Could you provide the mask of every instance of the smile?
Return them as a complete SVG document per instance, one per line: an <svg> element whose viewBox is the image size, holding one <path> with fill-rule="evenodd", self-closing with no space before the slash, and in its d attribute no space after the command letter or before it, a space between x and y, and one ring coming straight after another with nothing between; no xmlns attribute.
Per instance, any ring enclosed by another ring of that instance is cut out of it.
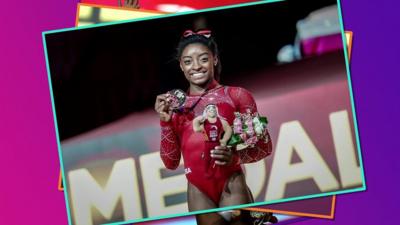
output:
<svg viewBox="0 0 400 225"><path fill-rule="evenodd" d="M205 73L194 73L190 75L193 76L191 77L197 78L201 77L205 75Z"/></svg>

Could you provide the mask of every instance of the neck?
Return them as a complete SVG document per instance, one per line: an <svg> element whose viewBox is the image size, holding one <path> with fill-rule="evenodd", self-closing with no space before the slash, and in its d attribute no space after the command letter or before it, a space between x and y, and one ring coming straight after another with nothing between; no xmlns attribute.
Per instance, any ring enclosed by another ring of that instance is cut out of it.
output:
<svg viewBox="0 0 400 225"><path fill-rule="evenodd" d="M217 119L216 117L209 117L207 118L210 123L215 123Z"/></svg>
<svg viewBox="0 0 400 225"><path fill-rule="evenodd" d="M189 90L190 92L190 94L201 94L208 90L212 89L218 86L219 84L216 80L212 79L203 85L200 85L190 84Z"/></svg>

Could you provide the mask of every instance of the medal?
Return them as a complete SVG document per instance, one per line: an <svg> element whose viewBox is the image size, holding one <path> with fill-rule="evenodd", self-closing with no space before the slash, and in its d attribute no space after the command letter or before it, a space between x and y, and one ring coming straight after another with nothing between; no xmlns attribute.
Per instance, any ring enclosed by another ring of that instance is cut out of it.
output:
<svg viewBox="0 0 400 225"><path fill-rule="evenodd" d="M175 89L168 92L167 102L169 103L171 109L173 110L177 110L183 107L184 104L186 100L186 93L179 89Z"/></svg>

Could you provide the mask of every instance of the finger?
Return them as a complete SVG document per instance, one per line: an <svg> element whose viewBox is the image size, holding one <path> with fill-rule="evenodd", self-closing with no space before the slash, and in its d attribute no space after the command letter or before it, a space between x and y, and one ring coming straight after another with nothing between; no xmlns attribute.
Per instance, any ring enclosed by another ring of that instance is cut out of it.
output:
<svg viewBox="0 0 400 225"><path fill-rule="evenodd" d="M216 146L215 149L218 150L222 150L226 151L227 149L227 147L225 146Z"/></svg>
<svg viewBox="0 0 400 225"><path fill-rule="evenodd" d="M165 101L156 99L155 103L155 107L156 109L159 108L160 104L161 104Z"/></svg>
<svg viewBox="0 0 400 225"><path fill-rule="evenodd" d="M215 149L211 151L211 154L220 155L225 155L230 156L231 154L231 153L225 150L217 150Z"/></svg>
<svg viewBox="0 0 400 225"><path fill-rule="evenodd" d="M166 103L162 106L162 111L167 112L170 110L170 104Z"/></svg>
<svg viewBox="0 0 400 225"><path fill-rule="evenodd" d="M165 111L164 108L165 108L165 104L166 103L162 102L161 103L156 105L155 108L156 111L160 113L160 112Z"/></svg>
<svg viewBox="0 0 400 225"><path fill-rule="evenodd" d="M160 116L167 117L169 116L169 114L165 112L160 112Z"/></svg>
<svg viewBox="0 0 400 225"><path fill-rule="evenodd" d="M225 161L221 161L217 160L215 162L216 165L222 165L220 166L226 165L229 163Z"/></svg>
<svg viewBox="0 0 400 225"><path fill-rule="evenodd" d="M158 95L156 98L157 101L161 102L162 101L166 101L167 99L167 98L166 94L160 94L162 95Z"/></svg>
<svg viewBox="0 0 400 225"><path fill-rule="evenodd" d="M159 107L161 108L165 107L166 103L167 102L163 101L159 103Z"/></svg>
<svg viewBox="0 0 400 225"><path fill-rule="evenodd" d="M162 111L166 111L164 110L169 107L168 102L167 104L166 99L164 95L158 95L156 98L155 106L155 110L158 112Z"/></svg>
<svg viewBox="0 0 400 225"><path fill-rule="evenodd" d="M211 154L211 158L223 161L229 161L229 157L225 155L221 155Z"/></svg>
<svg viewBox="0 0 400 225"><path fill-rule="evenodd" d="M171 115L165 112L161 112L160 114L160 118L166 121L169 121L171 117Z"/></svg>

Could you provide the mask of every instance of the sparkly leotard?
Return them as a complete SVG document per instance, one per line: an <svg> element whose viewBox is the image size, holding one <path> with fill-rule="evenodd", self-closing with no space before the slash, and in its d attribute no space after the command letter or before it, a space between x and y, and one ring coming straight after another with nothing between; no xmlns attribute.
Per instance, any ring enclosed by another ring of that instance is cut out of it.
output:
<svg viewBox="0 0 400 225"><path fill-rule="evenodd" d="M218 206L224 188L227 181L233 174L242 171L240 163L250 163L258 161L271 154L272 148L271 141L266 142L263 140L258 141L253 148L248 148L238 151L234 151L233 162L226 166L216 166L212 176L209 175L207 165L203 156L204 152L210 151L203 133L194 132L192 123L193 119L202 114L206 106L213 103L218 109L219 116L225 120L231 125L235 117L234 112L245 113L248 108L254 113L257 112L256 104L250 92L240 87L224 87L217 84L202 95L188 95L184 106L191 109L181 112L173 113L172 118L169 122L165 122L161 121L161 137L160 154L165 166L169 169L175 169L179 166L181 155L183 156L186 175L188 181L209 197Z"/></svg>

